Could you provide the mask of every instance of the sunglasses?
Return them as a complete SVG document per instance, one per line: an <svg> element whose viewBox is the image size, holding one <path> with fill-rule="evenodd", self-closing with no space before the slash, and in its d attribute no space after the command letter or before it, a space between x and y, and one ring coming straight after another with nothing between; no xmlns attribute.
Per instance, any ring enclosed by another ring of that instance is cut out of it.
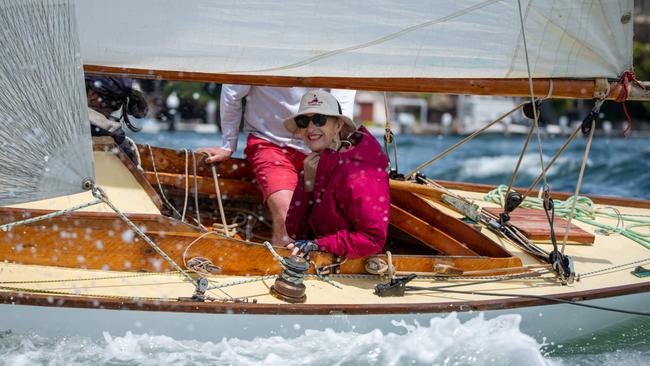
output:
<svg viewBox="0 0 650 366"><path fill-rule="evenodd" d="M298 128L304 129L308 127L311 120L316 127L320 127L324 126L327 122L329 116L324 115L320 114L315 114L311 116L302 115L295 117L294 120Z"/></svg>

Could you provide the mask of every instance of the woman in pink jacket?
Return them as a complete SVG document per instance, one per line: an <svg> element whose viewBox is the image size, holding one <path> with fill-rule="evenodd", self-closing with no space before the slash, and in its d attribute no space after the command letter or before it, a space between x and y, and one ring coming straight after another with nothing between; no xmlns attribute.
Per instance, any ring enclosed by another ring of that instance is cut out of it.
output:
<svg viewBox="0 0 650 366"><path fill-rule="evenodd" d="M294 241L286 246L296 254L307 254L312 251L320 251L332 253L342 257L355 258L381 253L385 243L390 215L390 198L388 178L386 171L388 160L376 139L363 127L357 127L352 120L342 114L337 101L330 93L314 89L303 96L298 113L284 122L285 127L293 133L300 135L312 152L304 161L304 169L293 195L285 224L288 233Z"/></svg>

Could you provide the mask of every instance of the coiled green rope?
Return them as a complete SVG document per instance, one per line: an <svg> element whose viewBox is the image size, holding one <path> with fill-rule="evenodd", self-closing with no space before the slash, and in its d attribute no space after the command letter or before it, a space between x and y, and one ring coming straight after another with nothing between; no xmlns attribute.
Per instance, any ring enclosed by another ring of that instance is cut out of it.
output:
<svg viewBox="0 0 650 366"><path fill-rule="evenodd" d="M638 215L625 215L614 210L616 213L606 212L606 208L599 209L595 208L593 201L587 197L581 196L576 197L572 196L564 200L554 200L555 214L560 217L564 218L568 218L573 201L576 200L575 212L573 218L598 228L603 235L620 234L628 238L649 249L650 249L650 231L647 233L642 233L635 229L643 227L650 227L650 216ZM484 200L490 202L496 203L503 207L508 186L500 185L485 195ZM538 197L528 197L521 203L520 207L534 209L543 209L543 199ZM608 225L597 221L598 217L617 219L619 223L623 222L623 224L615 226ZM625 221L634 223L626 226L624 224Z"/></svg>

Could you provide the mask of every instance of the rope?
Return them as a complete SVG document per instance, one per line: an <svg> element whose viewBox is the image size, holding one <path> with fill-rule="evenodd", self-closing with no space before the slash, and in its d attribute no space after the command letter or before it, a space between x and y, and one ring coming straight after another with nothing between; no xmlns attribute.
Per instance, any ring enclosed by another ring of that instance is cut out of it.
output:
<svg viewBox="0 0 650 366"><path fill-rule="evenodd" d="M98 298L115 299L124 299L154 301L168 301L168 298L155 297L125 296L110 295L94 294L86 294L88 293L80 294L61 291L56 291L40 289L26 288L16 287L0 286L0 289L4 290L17 292L22 293L39 293L53 295L76 296L81 296Z"/></svg>
<svg viewBox="0 0 650 366"><path fill-rule="evenodd" d="M284 260L273 248L271 244L267 240L263 243L266 248L270 251L273 256L280 264L286 272L288 269ZM304 277L315 277L323 281L328 283L337 288L342 289L341 285L329 279L329 277L321 275L319 272L318 267L315 266L316 275L304 275ZM310 264L314 264L312 261Z"/></svg>
<svg viewBox="0 0 650 366"><path fill-rule="evenodd" d="M134 152L134 153L136 160L136 166L139 171L142 172L145 170L142 168L141 159L138 146L133 139L125 135L124 137L126 141L130 144Z"/></svg>
<svg viewBox="0 0 650 366"><path fill-rule="evenodd" d="M73 278L50 280L37 280L15 281L0 281L0 285L3 284L40 284L51 283L74 282L99 281L104 280L122 279L129 278L141 277L159 275L177 275L177 272L165 272L161 273L149 272L138 272L140 273L133 274L114 276L97 277L77 278Z"/></svg>
<svg viewBox="0 0 650 366"><path fill-rule="evenodd" d="M181 219L181 221L185 222L185 216L187 208L188 199L189 191L189 174L188 170L189 160L189 153L187 149L184 149L185 155L185 190L183 208Z"/></svg>
<svg viewBox="0 0 650 366"><path fill-rule="evenodd" d="M104 201L100 199L97 199L88 203L80 205L67 209L60 210L55 212L43 215L28 219L22 220L0 225L0 231L7 231L13 229L13 227L21 225L25 225L40 221L49 219L64 215L81 209L99 204L100 204Z"/></svg>
<svg viewBox="0 0 650 366"><path fill-rule="evenodd" d="M191 283L196 285L196 281L188 274L154 242L136 225L129 219L116 207L112 204L104 192L99 187L95 186L92 191L93 195L97 198L102 201L112 209L131 229L134 232L148 244L172 266L177 271L188 279Z"/></svg>
<svg viewBox="0 0 650 366"><path fill-rule="evenodd" d="M549 79L549 87L547 95L543 98L544 100L549 99L552 97L553 88L554 84L553 83L553 79Z"/></svg>
<svg viewBox="0 0 650 366"><path fill-rule="evenodd" d="M226 220L225 213L223 206L218 179L218 175L216 171L216 168L214 164L212 164L211 167L213 178L217 199L220 215L223 225L224 232L227 237L232 237L228 229L228 225Z"/></svg>
<svg viewBox="0 0 650 366"><path fill-rule="evenodd" d="M194 190L194 196L196 212L196 218L198 226L205 231L207 231L207 230L202 224L200 217L200 211L198 197L198 182L196 168L196 162L195 155L196 154L192 153L193 170Z"/></svg>
<svg viewBox="0 0 650 366"><path fill-rule="evenodd" d="M566 219L569 215L574 201L575 201L574 215L574 219L601 229L606 232L619 234L630 239L647 248L650 249L650 234L642 234L630 229L632 227L650 227L650 220L644 220L638 217L646 217L648 216L614 214L604 211L610 207L600 209L596 209L592 200L587 197L581 196L571 196L564 201L558 200L554 200L555 214ZM504 185L500 185L485 195L484 200L502 205L504 201L507 187ZM523 208L539 209L543 209L543 200L540 198L526 197L519 206ZM598 217L623 220L635 223L634 224L621 228L597 222Z"/></svg>
<svg viewBox="0 0 650 366"><path fill-rule="evenodd" d="M101 188L94 186L92 190L92 194L96 199L94 201L67 209L57 211L49 214L43 215L37 217L5 224L0 226L0 230L5 231L9 230L18 225L24 225L64 215L71 212L87 207L103 203L110 207L131 229L156 251L181 274L185 276L191 283L196 285L195 280L179 267L169 256L130 220L110 202L108 198Z"/></svg>
<svg viewBox="0 0 650 366"><path fill-rule="evenodd" d="M627 123L623 133L626 137L630 134L632 125L631 118L625 103L628 98L629 92L634 84L645 90L645 85L638 80L635 73L632 69L631 71L627 71L622 74L619 83L623 85L616 99L616 102L621 103L627 120Z"/></svg>
<svg viewBox="0 0 650 366"><path fill-rule="evenodd" d="M595 130L595 120L596 119L592 120L589 136L585 150L578 179L576 185L574 197L579 197L580 190L589 153ZM575 210L576 200L573 200L571 204L571 209L569 214L562 244L561 253L564 254L564 252L570 229L572 219L574 215Z"/></svg>
<svg viewBox="0 0 650 366"><path fill-rule="evenodd" d="M590 277L596 275L615 270L622 268L633 266L640 265L647 262L650 262L650 258L646 258L644 259L627 263L615 266L613 266L602 269L584 273L585 274L580 274L580 278Z"/></svg>
<svg viewBox="0 0 650 366"><path fill-rule="evenodd" d="M187 255L189 251L190 248L198 241L206 236L211 235L215 235L219 236L219 234L213 231L208 231L204 233L203 233L198 237L191 242L185 249L182 256L184 266L189 270L194 271L192 272L203 273L195 269L196 265L191 268L188 266ZM213 265L213 264L209 259L205 258L209 263L202 263L203 268L204 267L208 265ZM202 257L196 257L199 258L204 258Z"/></svg>
<svg viewBox="0 0 650 366"><path fill-rule="evenodd" d="M523 106L528 103L524 102L516 106L512 109L473 133L452 146L451 147L422 164L406 175L406 179L410 179L417 173L434 162L446 156L451 152L465 143L469 141L483 132L489 128L523 107Z"/></svg>
<svg viewBox="0 0 650 366"><path fill-rule="evenodd" d="M150 145L149 144L145 145L147 146L150 156L150 158L156 179L157 185L164 201L172 210L173 212L176 216L176 218L181 218L182 216L167 198L162 187L156 166L155 161L155 157L152 150Z"/></svg>

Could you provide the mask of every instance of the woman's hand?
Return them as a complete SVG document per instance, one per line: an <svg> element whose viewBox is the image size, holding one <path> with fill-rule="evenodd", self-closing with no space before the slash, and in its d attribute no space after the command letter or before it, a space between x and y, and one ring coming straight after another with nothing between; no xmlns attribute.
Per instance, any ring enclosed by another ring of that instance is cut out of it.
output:
<svg viewBox="0 0 650 366"><path fill-rule="evenodd" d="M319 246L315 242L311 240L298 240L293 242L286 245L286 248L292 250L292 255L308 256L310 252L319 250Z"/></svg>
<svg viewBox="0 0 650 366"><path fill-rule="evenodd" d="M320 157L318 153L312 152L304 160L303 166L304 174L304 190L307 192L312 192L314 188L314 184L318 165Z"/></svg>

